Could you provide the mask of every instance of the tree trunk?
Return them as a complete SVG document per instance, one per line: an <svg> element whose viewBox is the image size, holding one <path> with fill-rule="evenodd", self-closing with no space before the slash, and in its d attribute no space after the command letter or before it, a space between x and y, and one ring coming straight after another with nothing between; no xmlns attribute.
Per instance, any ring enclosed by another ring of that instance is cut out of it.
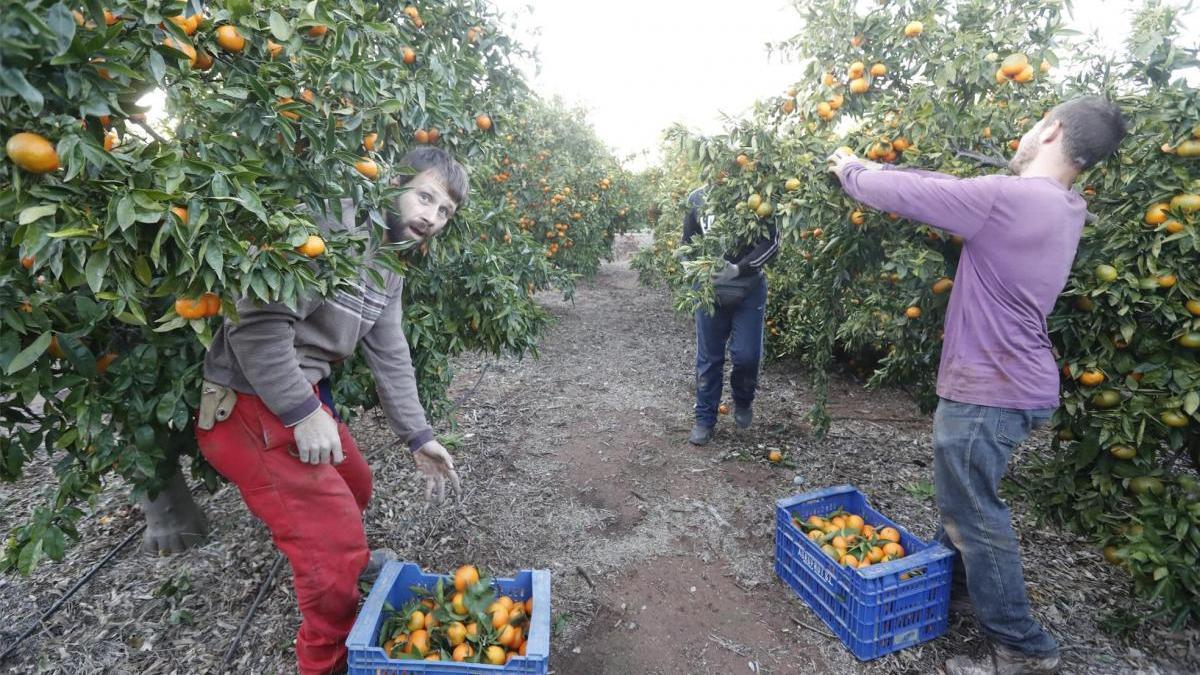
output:
<svg viewBox="0 0 1200 675"><path fill-rule="evenodd" d="M177 465L174 472L154 499L144 495L138 500L145 516L147 526L141 547L143 552L164 556L182 552L205 540L209 531L207 519L193 497Z"/></svg>

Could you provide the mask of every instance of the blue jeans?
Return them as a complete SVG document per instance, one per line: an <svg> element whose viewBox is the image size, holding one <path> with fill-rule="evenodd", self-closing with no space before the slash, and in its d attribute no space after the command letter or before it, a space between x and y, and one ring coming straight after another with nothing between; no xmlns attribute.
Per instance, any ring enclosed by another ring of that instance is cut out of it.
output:
<svg viewBox="0 0 1200 675"><path fill-rule="evenodd" d="M958 591L964 578L977 618L989 639L1033 657L1047 657L1058 653L1057 643L1032 617L1021 565L1019 546L1008 507L998 494L999 484L1014 449L1036 428L1048 422L1054 409L1020 410L967 404L941 399L934 418L934 478L938 508L942 522L938 535L939 542L958 553L955 565L955 585Z"/></svg>
<svg viewBox="0 0 1200 675"><path fill-rule="evenodd" d="M767 288L766 275L759 275L760 280L738 304L727 307L716 307L711 314L699 309L695 314L697 344L696 357L696 396L695 415L697 423L709 427L715 426L722 393L725 356L727 346L732 364L730 383L735 404L749 406L754 400L763 348L763 334Z"/></svg>

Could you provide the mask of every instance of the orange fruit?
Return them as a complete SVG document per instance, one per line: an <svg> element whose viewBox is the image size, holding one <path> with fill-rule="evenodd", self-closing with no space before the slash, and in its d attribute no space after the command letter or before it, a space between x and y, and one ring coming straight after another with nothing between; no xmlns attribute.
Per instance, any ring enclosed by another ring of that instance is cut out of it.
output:
<svg viewBox="0 0 1200 675"><path fill-rule="evenodd" d="M402 59L404 64L410 65L414 64L416 60L416 55L415 51L411 48L406 47L402 51Z"/></svg>
<svg viewBox="0 0 1200 675"><path fill-rule="evenodd" d="M1177 278L1175 274L1169 274L1162 275L1157 278L1157 282L1160 287L1167 288L1175 286L1177 282Z"/></svg>
<svg viewBox="0 0 1200 675"><path fill-rule="evenodd" d="M482 114L475 118L476 125L480 130L485 131L492 129L492 120L488 115Z"/></svg>
<svg viewBox="0 0 1200 675"><path fill-rule="evenodd" d="M465 597L462 592L458 592L453 597L451 605L452 605L452 610L455 614L462 615L467 615L467 609L465 606Z"/></svg>
<svg viewBox="0 0 1200 675"><path fill-rule="evenodd" d="M194 34L199 24L199 15L194 15L194 17L185 17L182 15L167 17L168 21L175 24L186 35L190 36Z"/></svg>
<svg viewBox="0 0 1200 675"><path fill-rule="evenodd" d="M511 625L507 625L502 628L497 638L498 643L506 647L513 648L519 645L519 630Z"/></svg>
<svg viewBox="0 0 1200 675"><path fill-rule="evenodd" d="M406 653L415 653L421 656L425 656L428 651L430 646L429 634L425 629L420 629L412 632L406 649Z"/></svg>
<svg viewBox="0 0 1200 675"><path fill-rule="evenodd" d="M362 157L355 165L355 169L364 176L369 179L374 180L378 177L380 172L378 164L368 157Z"/></svg>
<svg viewBox="0 0 1200 675"><path fill-rule="evenodd" d="M898 152L903 152L911 147L911 143L904 137L900 137L892 142L893 149Z"/></svg>
<svg viewBox="0 0 1200 675"><path fill-rule="evenodd" d="M518 650L518 654L521 656L527 656L527 640L523 640Z"/></svg>
<svg viewBox="0 0 1200 675"><path fill-rule="evenodd" d="M849 78L853 79L862 77L866 71L866 68L864 63L860 61L856 61L850 65L847 73Z"/></svg>
<svg viewBox="0 0 1200 675"><path fill-rule="evenodd" d="M1195 316L1200 316L1200 301L1196 300L1188 300L1185 304L1185 308L1192 314Z"/></svg>
<svg viewBox="0 0 1200 675"><path fill-rule="evenodd" d="M106 372L111 365L118 357L117 353L108 352L96 359L96 370L97 374L102 375Z"/></svg>
<svg viewBox="0 0 1200 675"><path fill-rule="evenodd" d="M217 294L210 292L205 292L199 299L203 305L205 317L215 316L221 311L221 303L220 298Z"/></svg>
<svg viewBox="0 0 1200 675"><path fill-rule="evenodd" d="M773 450L769 452L768 457L769 461L776 463L780 462L782 459L782 453L778 450Z"/></svg>
<svg viewBox="0 0 1200 675"><path fill-rule="evenodd" d="M484 659L486 663L493 665L501 665L505 663L506 659L506 653L503 647L496 645L492 645L487 647L484 653Z"/></svg>
<svg viewBox="0 0 1200 675"><path fill-rule="evenodd" d="M323 37L327 33L328 27L324 25L318 24L309 28L307 34L311 37L318 38Z"/></svg>
<svg viewBox="0 0 1200 675"><path fill-rule="evenodd" d="M23 268L27 270L32 269L32 268L36 262L36 256L25 256L21 258L20 263Z"/></svg>
<svg viewBox="0 0 1200 675"><path fill-rule="evenodd" d="M873 563L878 563L882 561L885 556L885 554L882 547L874 546L867 552L868 560Z"/></svg>
<svg viewBox="0 0 1200 675"><path fill-rule="evenodd" d="M884 76L887 72L887 67L882 63L876 63L871 66L870 73L872 77L880 77Z"/></svg>
<svg viewBox="0 0 1200 675"><path fill-rule="evenodd" d="M860 515L852 514L846 517L845 526L847 528L857 532L861 532L865 524L864 520Z"/></svg>
<svg viewBox="0 0 1200 675"><path fill-rule="evenodd" d="M831 72L826 72L822 78L822 83L826 86L833 86L837 83L834 76Z"/></svg>
<svg viewBox="0 0 1200 675"><path fill-rule="evenodd" d="M378 133L372 132L365 135L363 141L363 145L366 150L370 152L374 152L376 148L376 142L378 138Z"/></svg>
<svg viewBox="0 0 1200 675"><path fill-rule="evenodd" d="M429 143L433 144L437 143L440 137L440 131L435 127L431 127L428 131L428 135Z"/></svg>
<svg viewBox="0 0 1200 675"><path fill-rule="evenodd" d="M1184 230L1183 224L1176 220L1168 220L1164 225L1164 230L1170 234L1178 234Z"/></svg>
<svg viewBox="0 0 1200 675"><path fill-rule="evenodd" d="M1104 382L1105 376L1103 373L1097 370L1088 370L1079 375L1078 382L1084 386L1096 386Z"/></svg>
<svg viewBox="0 0 1200 675"><path fill-rule="evenodd" d="M883 545L882 549L885 556L889 558L895 559L904 557L905 552L902 546L898 543L890 541Z"/></svg>
<svg viewBox="0 0 1200 675"><path fill-rule="evenodd" d="M478 27L472 27L467 30L466 37L468 43L473 44L477 41L482 29Z"/></svg>
<svg viewBox="0 0 1200 675"><path fill-rule="evenodd" d="M310 104L313 104L315 100L315 96L310 89L302 88L300 91L300 99Z"/></svg>
<svg viewBox="0 0 1200 675"><path fill-rule="evenodd" d="M935 294L943 294L952 289L953 281L947 277L943 277L932 285L932 292Z"/></svg>
<svg viewBox="0 0 1200 675"><path fill-rule="evenodd" d="M19 167L27 172L39 174L46 173L57 170L60 165L58 156L54 146L44 137L34 132L19 132L8 139L5 147L7 156Z"/></svg>
<svg viewBox="0 0 1200 675"><path fill-rule="evenodd" d="M870 87L869 81L864 78L860 77L851 81L849 87L850 91L855 94L862 94L867 92Z"/></svg>
<svg viewBox="0 0 1200 675"><path fill-rule="evenodd" d="M1016 78L1029 64L1028 56L1023 53L1015 53L1006 57L1001 64L1000 69L1006 77Z"/></svg>
<svg viewBox="0 0 1200 675"><path fill-rule="evenodd" d="M183 53L188 58L190 66L195 66L197 59L197 53L195 49L191 44L185 43L176 43L173 38L165 38L162 44L167 47Z"/></svg>
<svg viewBox="0 0 1200 675"><path fill-rule="evenodd" d="M861 534L863 538L869 540L875 537L876 533L876 528L871 525L864 525L862 529Z"/></svg>
<svg viewBox="0 0 1200 675"><path fill-rule="evenodd" d="M176 205L169 208L170 212L176 216L183 225L187 225L189 221L189 215L188 210L184 207Z"/></svg>
<svg viewBox="0 0 1200 675"><path fill-rule="evenodd" d="M267 40L267 48L270 58L273 59L277 58L282 52L284 48L282 44L277 43L270 39Z"/></svg>
<svg viewBox="0 0 1200 675"><path fill-rule="evenodd" d="M418 610L411 613L407 626L410 631L417 631L423 629L425 624L425 614Z"/></svg>
<svg viewBox="0 0 1200 675"><path fill-rule="evenodd" d="M218 27L215 32L216 41L224 50L235 53L241 52L245 46L246 41L234 25L225 24Z"/></svg>
<svg viewBox="0 0 1200 675"><path fill-rule="evenodd" d="M1136 449L1130 446L1124 445L1114 445L1109 448L1110 454L1114 457L1121 460L1128 460L1133 459L1136 455Z"/></svg>
<svg viewBox="0 0 1200 675"><path fill-rule="evenodd" d="M1173 428L1183 428L1188 426L1188 417L1180 411L1173 410L1164 412L1160 416L1160 420L1167 426Z"/></svg>
<svg viewBox="0 0 1200 675"><path fill-rule="evenodd" d="M855 569L860 566L860 560L851 554L847 553L842 555L839 562L843 565Z"/></svg>
<svg viewBox="0 0 1200 675"><path fill-rule="evenodd" d="M844 95L840 93L836 93L829 99L828 103L831 109L835 111L839 109L843 105L844 101Z"/></svg>
<svg viewBox="0 0 1200 675"><path fill-rule="evenodd" d="M467 637L477 637L479 633L478 630L478 624L475 622L470 622L466 625L467 633Z"/></svg>
<svg viewBox="0 0 1200 675"><path fill-rule="evenodd" d="M187 320L191 320L204 318L206 314L206 305L201 299L195 298L178 298L175 303L174 307L177 315Z"/></svg>
<svg viewBox="0 0 1200 675"><path fill-rule="evenodd" d="M119 137L117 132L115 129L109 131L104 135L103 146L105 150L111 152L118 144Z"/></svg>
<svg viewBox="0 0 1200 675"><path fill-rule="evenodd" d="M474 648L469 644L464 642L455 646L452 655L452 660L456 662L464 662L468 658L474 656Z"/></svg>
<svg viewBox="0 0 1200 675"><path fill-rule="evenodd" d="M455 589L460 592L464 592L480 580L480 576L477 568L473 565L463 565L456 570L454 576L454 581Z"/></svg>
<svg viewBox="0 0 1200 675"><path fill-rule="evenodd" d="M294 121L300 119L299 113L289 110L280 110L279 114ZM295 102L292 97L282 97L277 100L278 105L284 105Z"/></svg>
<svg viewBox="0 0 1200 675"><path fill-rule="evenodd" d="M428 131L424 129L418 129L414 134L414 139L417 144L428 144L430 139Z"/></svg>
<svg viewBox="0 0 1200 675"><path fill-rule="evenodd" d="M922 313L921 308L914 306L910 306L905 310L905 314L907 318L912 319L916 319L920 317Z"/></svg>
<svg viewBox="0 0 1200 675"><path fill-rule="evenodd" d="M821 102L817 104L816 110L819 117L828 120L833 116L833 109L829 102Z"/></svg>
<svg viewBox="0 0 1200 675"><path fill-rule="evenodd" d="M326 249L326 245L324 241L320 236L314 235L310 235L304 244L295 249L303 255L312 258L322 255Z"/></svg>
<svg viewBox="0 0 1200 675"><path fill-rule="evenodd" d="M1168 219L1167 211L1171 206L1167 203L1159 203L1152 206L1147 210L1143 221L1148 225L1155 226L1162 224Z"/></svg>
<svg viewBox="0 0 1200 675"><path fill-rule="evenodd" d="M923 30L923 24L919 21L910 21L905 27L904 32L906 37L914 38L922 34Z"/></svg>
<svg viewBox="0 0 1200 675"><path fill-rule="evenodd" d="M1170 203L1170 207L1186 213L1200 211L1200 194L1185 193L1175 196Z"/></svg>
<svg viewBox="0 0 1200 675"><path fill-rule="evenodd" d="M890 527L884 527L878 531L878 538L897 544L900 542L900 534L897 529Z"/></svg>
<svg viewBox="0 0 1200 675"><path fill-rule="evenodd" d="M215 62L213 56L205 50L198 50L195 66L198 69L204 71L211 69Z"/></svg>
<svg viewBox="0 0 1200 675"><path fill-rule="evenodd" d="M1030 65L1026 65L1014 78L1015 81L1019 83L1026 83L1032 81L1034 78L1034 68Z"/></svg>
<svg viewBox="0 0 1200 675"><path fill-rule="evenodd" d="M508 610L501 606L502 607L495 607L491 613L493 629L494 628L498 630L508 624L509 614Z"/></svg>

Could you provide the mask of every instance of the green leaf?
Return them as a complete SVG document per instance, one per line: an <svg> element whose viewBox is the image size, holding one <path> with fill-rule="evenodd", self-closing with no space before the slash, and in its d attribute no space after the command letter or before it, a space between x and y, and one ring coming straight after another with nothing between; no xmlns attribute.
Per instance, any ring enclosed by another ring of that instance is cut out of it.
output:
<svg viewBox="0 0 1200 675"><path fill-rule="evenodd" d="M55 239L69 238L87 236L93 234L93 230L89 228L68 228L56 232L50 233L46 236Z"/></svg>
<svg viewBox="0 0 1200 675"><path fill-rule="evenodd" d="M273 10L270 12L269 21L270 29L275 38L281 42L289 41L292 36L292 27L281 14Z"/></svg>
<svg viewBox="0 0 1200 675"><path fill-rule="evenodd" d="M118 201L115 214L118 224L122 230L126 229L134 224L136 218L136 214L133 202L128 194L124 194Z"/></svg>
<svg viewBox="0 0 1200 675"><path fill-rule="evenodd" d="M89 286L94 293L99 293L104 284L104 277L108 269L109 259L107 250L103 250L94 252L89 259L85 269L85 275Z"/></svg>
<svg viewBox="0 0 1200 675"><path fill-rule="evenodd" d="M47 204L49 205L35 206L26 208L21 211L18 217L18 223L21 225L26 225L45 217L53 215L57 212L58 204Z"/></svg>
<svg viewBox="0 0 1200 675"><path fill-rule="evenodd" d="M224 258L219 239L215 238L208 243L205 252L205 259L209 266L217 275L218 279L224 282Z"/></svg>
<svg viewBox="0 0 1200 675"><path fill-rule="evenodd" d="M31 344L19 353L14 358L8 365L5 372L9 375L21 371L35 362L46 350L49 346L53 337L52 332L45 332L40 336Z"/></svg>
<svg viewBox="0 0 1200 675"><path fill-rule="evenodd" d="M1190 391L1185 395L1183 403L1183 409L1187 415L1194 415L1200 407L1200 392L1194 391Z"/></svg>
<svg viewBox="0 0 1200 675"><path fill-rule="evenodd" d="M1168 576L1169 572L1168 568L1165 566L1156 567L1153 573L1153 577L1154 581L1158 581Z"/></svg>
<svg viewBox="0 0 1200 675"><path fill-rule="evenodd" d="M31 112L36 115L41 113L44 103L44 97L38 90L29 83L21 71L9 68L0 68L0 83L22 97L30 107Z"/></svg>
<svg viewBox="0 0 1200 675"><path fill-rule="evenodd" d="M156 417L159 423L163 425L167 424L173 415L176 404L178 400L178 393L173 391L166 393L160 398L155 410Z"/></svg>
<svg viewBox="0 0 1200 675"><path fill-rule="evenodd" d="M144 285L150 285L153 278L149 261L145 255L138 257L135 262L134 269L135 275L140 282Z"/></svg>
<svg viewBox="0 0 1200 675"><path fill-rule="evenodd" d="M59 2L54 5L47 14L47 23L53 31L55 38L55 50L51 56L59 56L67 52L74 38L77 27L71 12L63 3Z"/></svg>
<svg viewBox="0 0 1200 675"><path fill-rule="evenodd" d="M149 55L149 65L151 73L157 83L162 84L166 74L167 66L165 60L160 52L152 50Z"/></svg>
<svg viewBox="0 0 1200 675"><path fill-rule="evenodd" d="M245 208L253 213L264 223L268 223L268 218L261 201L257 194L242 186L239 190L239 200Z"/></svg>

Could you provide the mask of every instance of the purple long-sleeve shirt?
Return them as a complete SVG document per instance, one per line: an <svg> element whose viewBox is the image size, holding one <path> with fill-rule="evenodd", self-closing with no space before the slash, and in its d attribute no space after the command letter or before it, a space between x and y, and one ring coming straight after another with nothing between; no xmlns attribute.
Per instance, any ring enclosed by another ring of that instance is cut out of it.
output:
<svg viewBox="0 0 1200 675"><path fill-rule="evenodd" d="M1028 410L1050 408L1059 405L1059 379L1047 328L1047 318L1068 279L1086 216L1086 204L1082 197L1051 178L996 175L970 179L917 170L869 170L858 162L846 165L841 179L847 194L868 205L962 236L964 242L947 313L937 388L939 397L963 403Z"/></svg>

